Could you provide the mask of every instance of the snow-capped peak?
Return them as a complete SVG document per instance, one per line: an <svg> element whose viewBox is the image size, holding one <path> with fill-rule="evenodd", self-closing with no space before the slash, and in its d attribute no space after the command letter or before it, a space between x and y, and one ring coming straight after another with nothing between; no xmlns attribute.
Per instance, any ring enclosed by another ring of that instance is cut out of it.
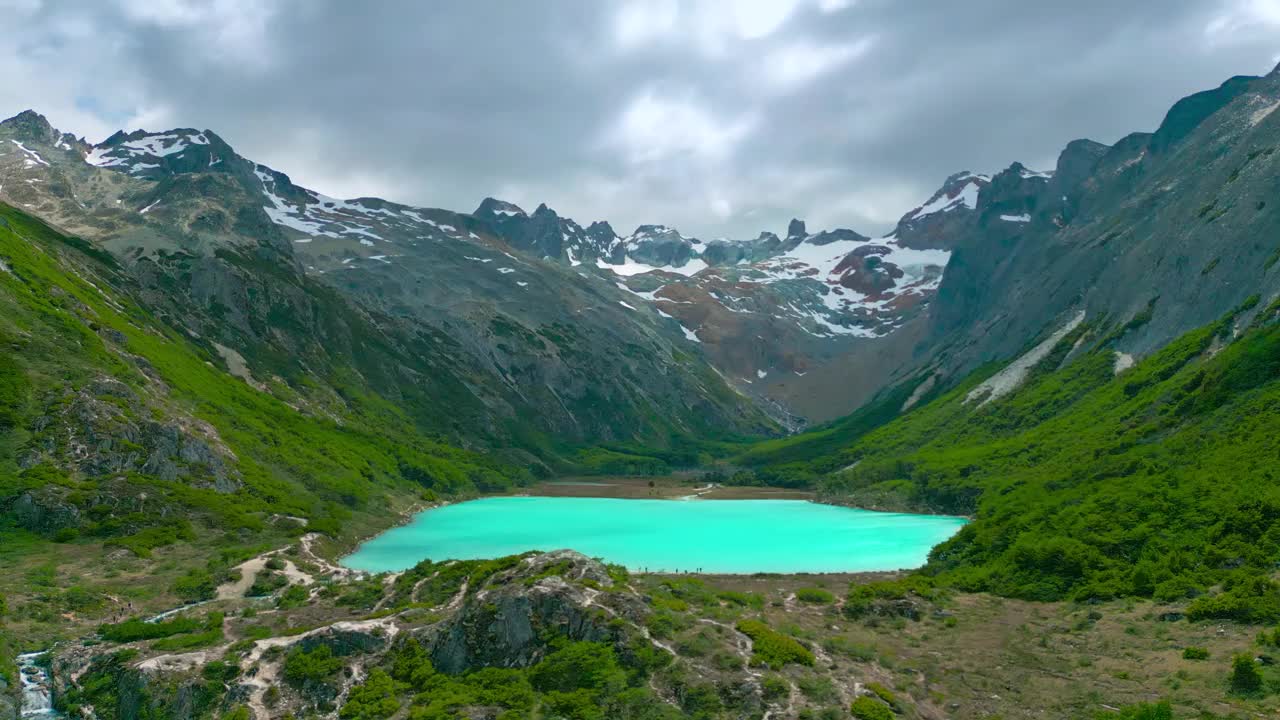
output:
<svg viewBox="0 0 1280 720"><path fill-rule="evenodd" d="M941 212L949 212L962 208L971 210L976 208L979 191L991 180L988 176L965 172L952 176L927 202L908 213L901 221L908 222Z"/></svg>
<svg viewBox="0 0 1280 720"><path fill-rule="evenodd" d="M157 171L172 170L202 170L215 167L223 161L222 154L230 154L230 150L221 144L219 150L212 149L211 132L185 128L159 133L137 131L127 134L119 132L97 145L90 148L85 157L86 162L97 167L112 168L140 177L154 177ZM199 153L193 153L198 147Z"/></svg>

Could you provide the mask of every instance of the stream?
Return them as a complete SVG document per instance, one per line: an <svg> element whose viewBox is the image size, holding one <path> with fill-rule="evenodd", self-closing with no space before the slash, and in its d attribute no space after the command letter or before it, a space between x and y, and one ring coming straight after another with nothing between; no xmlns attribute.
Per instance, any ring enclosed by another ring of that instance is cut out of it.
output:
<svg viewBox="0 0 1280 720"><path fill-rule="evenodd" d="M39 663L40 658L45 655L47 651L19 654L16 659L18 666L22 693L20 711L20 718L58 718L63 717L53 709L51 696L52 680L47 668ZM147 623L161 622L179 613L213 601L201 601L180 606L146 619Z"/></svg>
<svg viewBox="0 0 1280 720"><path fill-rule="evenodd" d="M37 662L44 656L44 651L18 655L16 659L18 664L22 695L20 718L53 718L62 717L52 708L51 693L52 682L47 668Z"/></svg>

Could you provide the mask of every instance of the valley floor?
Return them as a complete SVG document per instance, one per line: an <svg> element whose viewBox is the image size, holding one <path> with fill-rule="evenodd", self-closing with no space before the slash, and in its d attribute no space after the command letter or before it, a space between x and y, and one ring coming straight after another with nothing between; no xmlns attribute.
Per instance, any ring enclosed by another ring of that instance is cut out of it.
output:
<svg viewBox="0 0 1280 720"><path fill-rule="evenodd" d="M856 619L843 612L849 588L899 577L894 573L802 575L632 575L625 589L649 605L652 644L673 654L697 676L723 687L770 678L785 681L789 694L769 705L769 718L846 717L849 705L873 685L891 691L900 716L926 718L1083 718L1135 703L1170 699L1179 716L1252 714L1280 710L1275 700L1242 698L1228 692L1231 657L1253 651L1260 628L1232 623L1191 623L1182 618L1183 607L1142 601L1115 601L1092 604L1023 602L981 594L947 594L931 600L916 596ZM196 544L161 548L149 562L116 553L106 568L78 561L76 546L60 546L59 556L37 566L7 568L37 589L15 596L7 631L12 650L33 651L59 639L58 655L80 666L119 647L137 652L128 663L145 673L188 673L214 659L236 657L246 673L257 677L249 704L259 719L278 716L262 704L266 687L278 683L280 649L331 631L370 628L390 636L434 623L458 610L466 588L430 608L419 601L393 612L393 576L365 579L331 564L340 548L310 534L286 547L271 549L237 564L209 603L183 612L197 618L225 612L220 631L206 646L174 651L161 643L89 641L100 623L156 613L181 602L161 590L195 561ZM749 666L753 643L735 627L743 619L757 619L810 648L817 660L812 667L790 665L763 673ZM604 485L592 480L549 482L531 491L611 492L616 498L651 490L666 498L692 494L685 483L611 478ZM50 606L59 592L99 598L98 604L55 613ZM1183 659L1186 647L1204 648L1207 660ZM286 584L272 587L258 581L278 574ZM49 611L32 617L26 610L43 607ZM284 601L293 586L305 590Z"/></svg>
<svg viewBox="0 0 1280 720"><path fill-rule="evenodd" d="M825 695L817 676L830 678L842 700L851 700L855 686L877 681L894 690L919 718L1092 718L1095 714L1142 702L1172 701L1178 717L1277 711L1276 703L1245 700L1229 694L1228 677L1233 655L1252 651L1259 628L1232 623L1191 623L1181 618L1180 608L1147 602L1114 601L1092 605L1024 602L982 594L957 594L937 604L918 603L919 621L900 616L850 620L839 611L846 587L893 576L869 573L856 575L742 577L710 576L703 578L709 588L759 594L767 599L761 614L771 626L821 649L809 686L815 698ZM832 603L807 603L797 599L797 590L816 587L828 589L838 598ZM1186 647L1204 648L1210 653L1207 660L1183 659ZM646 576L640 584L650 588L664 579Z"/></svg>

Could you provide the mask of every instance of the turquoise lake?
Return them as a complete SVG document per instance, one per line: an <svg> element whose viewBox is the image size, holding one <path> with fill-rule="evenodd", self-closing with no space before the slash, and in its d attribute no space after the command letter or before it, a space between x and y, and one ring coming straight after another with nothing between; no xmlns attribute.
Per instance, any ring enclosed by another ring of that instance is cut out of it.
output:
<svg viewBox="0 0 1280 720"><path fill-rule="evenodd" d="M923 566L932 547L954 535L966 522L963 518L866 511L793 500L655 500L542 497L492 497L424 511L408 523L369 540L341 562L351 568L375 572L404 570L423 560L494 558L534 550L548 551L567 548L639 571L699 571L710 573L799 572L837 572L902 569Z"/></svg>

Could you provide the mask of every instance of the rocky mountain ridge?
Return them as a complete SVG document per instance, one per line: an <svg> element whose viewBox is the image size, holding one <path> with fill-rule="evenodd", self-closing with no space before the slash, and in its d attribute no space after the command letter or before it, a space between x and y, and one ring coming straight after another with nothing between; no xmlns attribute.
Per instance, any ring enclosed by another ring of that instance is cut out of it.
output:
<svg viewBox="0 0 1280 720"><path fill-rule="evenodd" d="M104 181L84 168L56 168L70 174L59 204L40 186L51 165L14 168L35 175L0 184L0 195L69 229L94 237L129 236L124 252L148 254L176 245L188 252L208 254L192 237L216 246L272 246L284 262L296 262L310 274L348 273L333 283L381 306L389 294L397 296L390 306L410 314L423 313L422 287L443 286L446 292L430 294L429 303L453 304L461 294L504 302L508 293L535 294L537 285L558 285L570 277L544 264L520 262L512 250L572 270L577 277L618 288L617 309L638 308L659 327L691 344L739 389L768 400L768 377L803 372L858 339L883 335L925 307L948 256L943 248L902 242L891 236L868 246L869 239L849 229L809 233L802 221L792 221L785 239L766 231L754 240L699 240L664 225L642 225L624 237L602 220L584 227L542 204L532 212L489 197L471 214L399 205L374 198L339 200L294 185L287 175L240 157L213 131L119 132L95 147L60 134L33 112L8 122L11 133L27 132L34 146L73 164L79 154L87 165L141 181L130 197L108 195L89 209L69 187ZM159 240L147 219L188 229L180 238ZM273 229L264 228L251 209L256 196ZM775 337L790 349L762 348L757 337ZM920 219L934 214L926 207L913 212ZM464 292L451 287L456 282L470 286ZM614 316L615 328L629 323Z"/></svg>
<svg viewBox="0 0 1280 720"><path fill-rule="evenodd" d="M672 433L690 435L715 426L762 432L771 424L747 399L732 391L668 321L625 300L618 288L516 255L482 220L449 211L415 209L376 199L336 200L294 185L285 174L243 159L210 130L117 134L95 147L56 132L42 116L29 112L0 124L0 198L89 240L119 259L139 281L149 302L192 335L229 350L241 372L256 378L278 377L297 391L306 378L356 371L382 395L465 442L508 436L528 425L569 442L668 438ZM322 394L332 399L344 392L336 379Z"/></svg>
<svg viewBox="0 0 1280 720"><path fill-rule="evenodd" d="M501 344L504 356L479 360L511 382L514 368L540 353L535 343L520 347L476 326L472 308L517 317L526 330L593 307L595 330L630 336L636 329L690 357L702 357L738 390L752 396L785 422L828 419L857 407L878 390L930 366L953 378L986 360L1008 356L1039 335L1073 302L1068 286L1112 317L1138 317L1167 282L1184 289L1211 281L1158 272L1142 291L1124 283L1085 284L1117 249L1132 256L1134 246L1096 240L1119 237L1105 226L1133 208L1133 192L1180 197L1191 185L1174 181L1156 189L1149 174L1165 166L1186 172L1184 146L1208 165L1221 164L1204 147L1218 141L1202 128L1232 119L1253 134L1269 132L1276 73L1263 78L1233 78L1221 87L1180 101L1154 134L1135 133L1110 146L1085 139L1068 143L1052 172L1033 171L1017 162L997 174L955 173L926 202L904 214L891 234L874 239L846 229L812 232L795 219L783 237L766 230L755 239L702 241L663 225L641 225L625 237L603 220L584 226L542 204L532 211L488 197L471 214L405 206L374 198L339 200L296 186L285 174L239 157L213 132L118 133L96 147L57 132L32 112L6 122L12 143L0 195L69 229L112 243L128 235L125 252L146 254L166 245L197 253L201 242L273 253L378 311L418 322L460 312L475 354ZM49 162L41 152L136 179L136 186L79 168L49 179ZM1224 172L1238 189L1242 167L1267 168L1268 147L1258 147ZM186 209L163 198L175 194L223 196L222 208ZM1146 353L1193 324L1173 322L1133 350ZM1224 241L1207 237L1187 247L1187 261ZM1161 214L1160 231L1136 230L1144 244L1175 228ZM542 358L537 376L556 387L556 365ZM189 230L175 239L146 222L149 218ZM1196 323L1223 309L1224 297L1201 307ZM88 214L78 195L105 195ZM1195 260L1225 271L1227 257ZM1000 324L1016 313L1017 326L1005 332ZM1205 213L1214 222L1223 205Z"/></svg>

